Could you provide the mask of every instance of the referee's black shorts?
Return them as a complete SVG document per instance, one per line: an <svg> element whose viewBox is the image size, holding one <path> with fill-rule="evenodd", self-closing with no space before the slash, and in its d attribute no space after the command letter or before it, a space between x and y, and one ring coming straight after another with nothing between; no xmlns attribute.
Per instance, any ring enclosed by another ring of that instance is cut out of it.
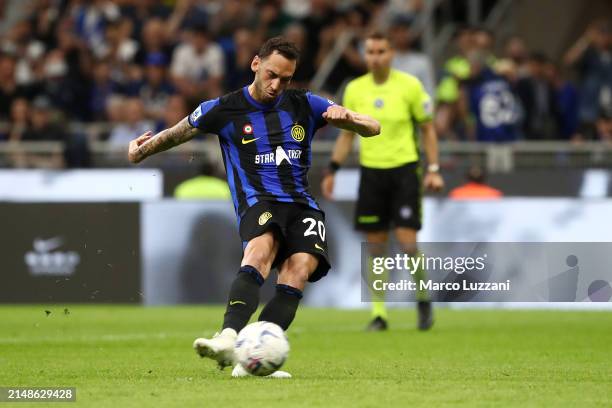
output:
<svg viewBox="0 0 612 408"><path fill-rule="evenodd" d="M370 232L387 230L391 227L407 227L417 230L421 229L422 201L422 170L417 161L397 167L388 169L380 169L361 167L361 173L358 199L355 217L355 228L360 231Z"/></svg>

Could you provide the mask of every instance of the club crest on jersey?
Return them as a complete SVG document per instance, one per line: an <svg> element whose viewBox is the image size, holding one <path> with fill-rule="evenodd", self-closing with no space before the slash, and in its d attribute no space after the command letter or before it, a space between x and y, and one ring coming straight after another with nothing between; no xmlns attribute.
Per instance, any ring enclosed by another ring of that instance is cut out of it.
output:
<svg viewBox="0 0 612 408"><path fill-rule="evenodd" d="M245 124L243 128L243 134L248 135L252 135L253 133L253 126L250 124Z"/></svg>
<svg viewBox="0 0 612 408"><path fill-rule="evenodd" d="M375 98L374 105L375 107L380 109L381 108L384 106L384 102L381 98L377 98L376 100Z"/></svg>
<svg viewBox="0 0 612 408"><path fill-rule="evenodd" d="M266 211L259 216L258 222L260 226L264 225L265 224L272 218L272 214L268 211Z"/></svg>
<svg viewBox="0 0 612 408"><path fill-rule="evenodd" d="M292 126L291 131L291 135L294 140L298 142L302 142L304 140L305 136L305 130L301 125L297 124L296 124Z"/></svg>

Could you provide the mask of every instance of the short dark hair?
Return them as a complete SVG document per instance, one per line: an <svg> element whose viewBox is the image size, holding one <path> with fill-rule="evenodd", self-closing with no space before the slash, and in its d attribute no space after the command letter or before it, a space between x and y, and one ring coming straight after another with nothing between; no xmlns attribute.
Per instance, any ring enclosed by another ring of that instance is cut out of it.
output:
<svg viewBox="0 0 612 408"><path fill-rule="evenodd" d="M263 44L259 50L258 55L260 59L266 58L274 53L275 51L284 57L290 60L296 61L299 59L300 53L298 49L295 44L289 41L282 37L278 36L269 39Z"/></svg>
<svg viewBox="0 0 612 408"><path fill-rule="evenodd" d="M366 39L381 40L387 40L390 44L390 39L386 32L375 30L377 31L372 31L367 34Z"/></svg>

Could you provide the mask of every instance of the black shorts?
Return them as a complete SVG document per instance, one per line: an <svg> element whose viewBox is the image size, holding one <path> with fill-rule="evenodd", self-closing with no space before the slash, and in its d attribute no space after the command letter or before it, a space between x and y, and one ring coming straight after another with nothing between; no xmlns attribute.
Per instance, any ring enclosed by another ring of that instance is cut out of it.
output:
<svg viewBox="0 0 612 408"><path fill-rule="evenodd" d="M420 231L422 210L422 192L421 169L418 162L413 162L395 168L385 169L377 169L361 167L361 173L358 199L355 217L355 229L362 231L379 231L388 230L391 226L398 227L407 227Z"/></svg>
<svg viewBox="0 0 612 408"><path fill-rule="evenodd" d="M325 276L330 268L326 238L325 217L324 213L311 208L303 204L266 201L261 201L248 209L240 221L240 235L243 242L243 248L252 239L263 234L268 231L273 231L280 244L279 250L272 266L277 267L292 254L302 252L315 255L320 260L317 267L308 280L313 283Z"/></svg>

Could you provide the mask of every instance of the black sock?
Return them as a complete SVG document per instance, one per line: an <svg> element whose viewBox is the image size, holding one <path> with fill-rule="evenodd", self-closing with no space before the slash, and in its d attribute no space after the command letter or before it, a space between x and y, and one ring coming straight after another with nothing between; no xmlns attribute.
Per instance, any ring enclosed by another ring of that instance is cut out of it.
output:
<svg viewBox="0 0 612 408"><path fill-rule="evenodd" d="M277 284L276 287L276 294L267 304L262 311L259 317L258 321L268 321L279 325L284 330L286 330L294 319L300 300L302 297L302 291L287 285Z"/></svg>
<svg viewBox="0 0 612 408"><path fill-rule="evenodd" d="M241 267L230 289L226 311L224 317L223 329L227 328L231 328L239 332L248 322L251 316L256 310L258 306L260 287L264 282L264 278L257 269L249 265Z"/></svg>

